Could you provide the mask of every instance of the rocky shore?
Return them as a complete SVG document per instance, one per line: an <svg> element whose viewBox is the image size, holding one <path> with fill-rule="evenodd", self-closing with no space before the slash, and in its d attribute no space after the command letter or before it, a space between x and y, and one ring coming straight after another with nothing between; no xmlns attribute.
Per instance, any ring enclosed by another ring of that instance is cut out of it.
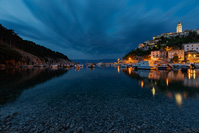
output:
<svg viewBox="0 0 199 133"><path fill-rule="evenodd" d="M162 127L158 127L154 125L150 125L146 124L138 125L129 124L121 128L122 122L121 125L115 125L113 124L115 123L110 121L107 125L97 123L97 121L95 121L95 124L99 124L99 126L93 127L91 125L87 125L85 122L85 125L81 126L76 126L76 123L72 122L68 122L64 123L60 122L56 123L52 123L51 119L49 118L44 119L46 120L41 120L40 123L34 124L34 120L30 119L25 122L24 124L20 125L19 124L19 123L13 121L13 120L18 114L17 112L13 114L3 118L0 117L1 118L0 123L0 132L74 132L78 133L91 131L92 132L101 132L99 133L110 132L114 133L121 132L140 132L144 133L149 132L193 132L199 132L199 128L184 128L181 130L176 130L170 129L164 130L160 128ZM164 121L161 122L164 124L169 124L175 126L176 123L168 120Z"/></svg>
<svg viewBox="0 0 199 133"><path fill-rule="evenodd" d="M78 108L76 103L74 106L62 107L67 110L65 111L62 109L54 108L50 110L46 110L46 113L42 114L38 114L38 112L35 112L29 116L26 116L26 114L21 114L17 112L12 113L12 114L5 117L1 116L0 119L0 132L75 132L79 133L84 132L110 132L114 133L121 132L143 132L141 133L149 132L153 133L154 132L199 132L199 127L197 128L193 126L193 128L187 127L179 123L179 120L175 120L171 118L166 118L162 113L161 115L162 110L154 110L154 115L152 112L146 113L138 111L134 112L126 109L132 108L122 108L116 105L112 106L106 106L105 108L101 106L97 107L97 105L90 105L84 108L80 103ZM142 119L143 116L148 117ZM151 120L147 120L150 116ZM109 108L112 107L112 109Z"/></svg>

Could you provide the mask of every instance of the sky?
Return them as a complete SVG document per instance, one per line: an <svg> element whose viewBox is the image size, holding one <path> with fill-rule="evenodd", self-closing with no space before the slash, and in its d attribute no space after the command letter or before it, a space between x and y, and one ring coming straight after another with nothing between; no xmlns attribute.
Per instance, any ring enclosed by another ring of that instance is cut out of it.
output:
<svg viewBox="0 0 199 133"><path fill-rule="evenodd" d="M184 29L194 29L199 28L199 0L0 0L0 23L7 28L12 29L25 40L29 40L53 50L58 51L66 55L71 59L114 59L121 58L126 54L137 47L139 43L142 43L147 40L152 40L152 37L162 33L175 32L178 21L180 20Z"/></svg>

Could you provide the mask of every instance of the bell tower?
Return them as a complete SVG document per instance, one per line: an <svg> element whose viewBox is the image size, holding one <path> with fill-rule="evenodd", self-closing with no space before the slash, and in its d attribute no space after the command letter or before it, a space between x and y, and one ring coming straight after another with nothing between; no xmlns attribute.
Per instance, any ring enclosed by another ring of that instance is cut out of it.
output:
<svg viewBox="0 0 199 133"><path fill-rule="evenodd" d="M175 32L180 33L182 32L182 25L180 21L179 20L177 27L177 31Z"/></svg>

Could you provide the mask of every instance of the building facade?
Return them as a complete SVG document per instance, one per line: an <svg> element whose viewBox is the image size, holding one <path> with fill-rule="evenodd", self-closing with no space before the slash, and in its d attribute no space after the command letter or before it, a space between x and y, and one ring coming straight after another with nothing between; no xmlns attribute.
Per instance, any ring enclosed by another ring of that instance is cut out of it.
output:
<svg viewBox="0 0 199 133"><path fill-rule="evenodd" d="M152 48L156 46L154 45L144 45L144 46L140 48L140 50L145 51L152 49Z"/></svg>
<svg viewBox="0 0 199 133"><path fill-rule="evenodd" d="M166 51L162 51L158 50L159 51L151 51L151 58L167 58L167 52Z"/></svg>
<svg viewBox="0 0 199 133"><path fill-rule="evenodd" d="M168 52L168 59L173 59L176 54L180 60L184 60L184 50L171 50L169 51Z"/></svg>
<svg viewBox="0 0 199 133"><path fill-rule="evenodd" d="M188 44L184 44L184 50L185 52L194 51L199 52L199 43L190 43Z"/></svg>
<svg viewBox="0 0 199 133"><path fill-rule="evenodd" d="M175 32L180 33L182 32L182 25L180 21L179 20L177 27L177 31Z"/></svg>
<svg viewBox="0 0 199 133"><path fill-rule="evenodd" d="M142 44L138 44L138 47L139 49L145 46L145 44L143 42Z"/></svg>

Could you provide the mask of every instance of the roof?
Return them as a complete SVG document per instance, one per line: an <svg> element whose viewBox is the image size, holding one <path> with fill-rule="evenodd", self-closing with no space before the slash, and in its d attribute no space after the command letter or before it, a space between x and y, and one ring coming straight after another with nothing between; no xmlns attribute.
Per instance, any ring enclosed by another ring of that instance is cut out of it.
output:
<svg viewBox="0 0 199 133"><path fill-rule="evenodd" d="M185 51L182 49L173 49L167 52L179 51Z"/></svg>
<svg viewBox="0 0 199 133"><path fill-rule="evenodd" d="M180 20L178 23L179 24L181 24Z"/></svg>
<svg viewBox="0 0 199 133"><path fill-rule="evenodd" d="M186 43L182 45L188 45L199 44L199 42L195 42L197 43Z"/></svg>

